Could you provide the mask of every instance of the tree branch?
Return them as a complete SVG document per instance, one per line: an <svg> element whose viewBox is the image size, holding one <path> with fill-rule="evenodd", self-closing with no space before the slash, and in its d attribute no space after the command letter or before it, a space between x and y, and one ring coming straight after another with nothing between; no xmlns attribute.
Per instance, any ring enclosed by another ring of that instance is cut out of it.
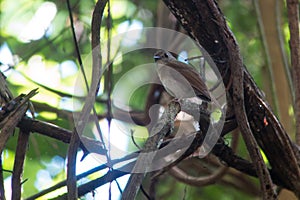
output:
<svg viewBox="0 0 300 200"><path fill-rule="evenodd" d="M300 178L299 169L300 162L299 149L295 147L284 130L267 103L263 98L262 92L258 88L247 70L245 67L242 68L244 77L243 82L243 89L245 97L245 107L247 114L247 118L252 132L257 142L263 150L269 161L272 168L280 178L280 182L284 182L284 185L292 190L299 196L300 187L299 182ZM230 85L231 73L233 69L229 62L230 58L231 50L227 48L219 29L220 23L214 16L212 9L208 6L208 2L215 4L211 1L190 1L168 0L163 0L166 4L192 38L194 38L210 55L215 62L223 78L223 82L226 88L229 88L228 92L230 96L233 96L233 87ZM255 110L252 108L261 106L260 99L264 102L265 108L276 120L271 120L266 119L264 114L261 113L261 109ZM256 129L256 124L263 124L264 120L268 120L268 128ZM250 97L253 96L253 91L257 95L254 97ZM271 144L270 137L274 140ZM274 154L274 152L279 152L279 154ZM281 127L278 131L277 127ZM248 100L252 98L251 102ZM248 112L251 110L251 114Z"/></svg>
<svg viewBox="0 0 300 200"><path fill-rule="evenodd" d="M291 64L293 73L293 77L295 92L294 108L296 123L296 141L299 146L300 144L300 47L299 26L299 1L297 0L287 0L286 2L287 4L288 18L290 33L290 39L289 43L291 52Z"/></svg>
<svg viewBox="0 0 300 200"><path fill-rule="evenodd" d="M275 199L277 195L273 189L273 184L270 176L261 154L257 143L254 137L250 128L246 114L246 110L244 104L244 92L243 86L244 80L243 66L243 62L240 53L238 45L232 33L229 29L222 14L214 2L209 1L210 7L213 13L214 18L219 24L219 31L226 48L230 52L229 55L228 63L231 67L232 88L233 104L238 125L243 137L244 141L249 152L250 157L254 165L260 181L261 187L263 194L263 199Z"/></svg>
<svg viewBox="0 0 300 200"><path fill-rule="evenodd" d="M14 164L12 178L12 199L15 200L21 199L21 188L22 190L21 183L22 182L21 180L25 158L26 152L28 145L29 136L30 132L27 130L21 129L19 133L18 140Z"/></svg>
<svg viewBox="0 0 300 200"><path fill-rule="evenodd" d="M160 145L160 141L172 130L172 122L174 122L176 116L180 110L179 103L171 102L166 109L158 123L152 129L150 132L150 136L147 140L140 154L137 159L137 161L132 171L132 174L125 188L122 196L122 200L128 200L135 199L137 193L142 183L145 174L151 170L152 163L154 158L155 158L156 152Z"/></svg>

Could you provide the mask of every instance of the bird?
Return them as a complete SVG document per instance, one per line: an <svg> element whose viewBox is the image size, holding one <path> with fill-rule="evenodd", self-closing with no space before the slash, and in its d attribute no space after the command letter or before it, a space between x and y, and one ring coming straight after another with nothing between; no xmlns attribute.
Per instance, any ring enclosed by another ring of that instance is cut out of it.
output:
<svg viewBox="0 0 300 200"><path fill-rule="evenodd" d="M158 50L154 55L154 59L157 65L156 70L159 78L167 92L172 96L176 98L188 98L197 97L207 102L211 102L211 98L208 89L201 76L193 67L185 63L178 61L170 52L163 50Z"/></svg>

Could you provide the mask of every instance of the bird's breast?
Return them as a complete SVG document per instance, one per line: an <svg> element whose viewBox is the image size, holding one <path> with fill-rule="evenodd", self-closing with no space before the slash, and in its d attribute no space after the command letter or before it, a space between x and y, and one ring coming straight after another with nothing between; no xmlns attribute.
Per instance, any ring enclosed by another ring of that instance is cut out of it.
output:
<svg viewBox="0 0 300 200"><path fill-rule="evenodd" d="M158 64L156 69L157 71L158 76L162 84L166 90L169 94L176 98L188 98L195 97L197 96L188 80L179 72L171 67L168 66L163 64Z"/></svg>

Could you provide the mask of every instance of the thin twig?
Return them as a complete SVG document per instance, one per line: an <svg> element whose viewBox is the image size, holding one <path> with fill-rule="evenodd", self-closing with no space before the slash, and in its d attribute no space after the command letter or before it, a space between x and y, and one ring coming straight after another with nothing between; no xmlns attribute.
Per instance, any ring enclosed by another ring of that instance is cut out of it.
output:
<svg viewBox="0 0 300 200"><path fill-rule="evenodd" d="M297 0L288 0L286 1L287 5L288 17L290 33L290 39L289 43L291 52L291 64L293 73L293 77L295 93L294 105L295 105L294 109L296 121L296 142L299 146L300 144L300 47L299 26L299 1Z"/></svg>
<svg viewBox="0 0 300 200"><path fill-rule="evenodd" d="M4 199L6 199L5 196L4 181L3 175L3 171L4 171L2 167L3 167L2 164L2 157L0 154L0 199L6 200Z"/></svg>
<svg viewBox="0 0 300 200"><path fill-rule="evenodd" d="M98 115L97 114L95 107L93 105L95 97L99 90L100 86L100 80L102 76L104 71L102 67L102 59L100 41L100 32L102 20L101 21L104 11L104 9L108 1L109 0L104 0L102 1L98 0L95 6L93 13L91 25L92 37L91 45L92 47L92 78L91 85L87 100L85 105L83 109L83 114L87 117L91 109L89 108L92 108L94 116ZM105 143L97 118L95 116L94 121L95 119L95 124L101 140L104 149L107 149ZM107 151L106 156L108 160L110 159ZM79 120L79 123L81 123L81 120Z"/></svg>
<svg viewBox="0 0 300 200"><path fill-rule="evenodd" d="M27 130L21 129L19 133L18 139L16 152L13 170L12 179L12 199L15 200L21 199L21 180L23 169L25 158L27 147L28 147L29 135L30 132Z"/></svg>
<svg viewBox="0 0 300 200"><path fill-rule="evenodd" d="M217 156L229 166L237 170L254 177L257 177L254 167L250 162L239 157L235 155L230 147L226 146L222 140L217 143L212 152ZM124 172L131 171L135 163L130 161L137 158L139 151L138 151L119 159L112 160L110 164L114 165L124 163L130 163L132 164L126 165L122 168L118 169L118 171L122 171ZM63 181L59 183L46 189L30 197L26 198L26 200L33 200L38 198L44 195L60 188L66 186L66 181ZM81 174L77 175L77 180L84 178L94 173L102 170L107 168L109 163L104 163L104 164L94 168ZM88 188L84 186L86 188L85 193L82 190L79 194L83 195L89 192L106 183L110 181L106 180L105 182L97 182L96 179L90 184L94 187L88 189ZM272 177L277 185L281 185L282 183L278 181L278 176L271 171ZM161 145L161 148L168 144L168 140ZM178 138L178 143L182 143L182 138ZM128 173L121 174L115 178L117 178ZM186 134L190 137L195 137L191 134ZM97 181L102 178L101 176Z"/></svg>
<svg viewBox="0 0 300 200"><path fill-rule="evenodd" d="M176 166L175 166L168 172L177 179L184 183L195 186L200 187L201 187L213 184L223 177L226 173L228 169L229 168L225 166L221 166L216 172L214 172L210 175L197 177L189 175L183 170Z"/></svg>
<svg viewBox="0 0 300 200"><path fill-rule="evenodd" d="M77 151L79 147L80 143L80 140L78 134L76 130L74 130L71 136L70 144L68 150L67 172L67 179L68 199L70 200L77 199L78 197L77 185L76 174L76 169ZM79 48L76 37L71 6L69 0L67 0L67 6L69 14L69 17L71 25L72 34L73 38L78 61L80 66L81 71L82 71L86 87L87 87L88 90L88 84L85 72L82 63L81 56Z"/></svg>
<svg viewBox="0 0 300 200"><path fill-rule="evenodd" d="M284 19L282 15L282 9L284 1L276 0L276 28L278 33L278 37L281 53L283 61L283 65L284 67L285 73L288 83L290 91L292 98L292 102L295 98L295 93L294 89L293 80L289 63L289 59L287 53L285 49L285 45L284 36L282 25L283 25L282 19Z"/></svg>
<svg viewBox="0 0 300 200"><path fill-rule="evenodd" d="M80 142L80 140L78 134L75 129L75 131L72 134L70 144L68 150L67 170L67 180L68 198L69 200L76 199L78 198L77 185L76 172L76 168L77 152Z"/></svg>
<svg viewBox="0 0 300 200"><path fill-rule="evenodd" d="M110 151L111 151L111 132L112 112L112 102L111 97L112 91L113 75L113 71L112 66L113 68L113 62L110 62L111 56L111 40L112 32L111 34L112 24L111 10L110 0L108 0L107 5L107 17L106 21L107 41L107 63L109 63L108 68L107 74L107 78L105 78L106 84L105 83L108 95L108 98L106 102L107 108L107 118L106 118L108 122L108 142L107 149L108 147L107 155L107 159L109 163L111 159ZM110 182L109 185L109 200L111 200L111 186L112 182ZM112 170L111 167L110 170Z"/></svg>
<svg viewBox="0 0 300 200"><path fill-rule="evenodd" d="M219 169L211 174L206 176L197 177L193 176L187 174L184 169L180 169L179 167L175 166L169 170L169 173L177 179L187 184L188 184L200 187L205 186L212 184L213 184L219 180L221 180L228 170L228 167L226 166L219 166ZM234 153L236 149L238 141L238 134L234 134L233 137L231 144Z"/></svg>
<svg viewBox="0 0 300 200"><path fill-rule="evenodd" d="M96 4L93 14L92 21L92 54L93 60L92 75L92 79L90 88L88 87L87 80L84 81L88 90L88 94L80 116L78 118L78 123L75 130L74 129L68 153L69 153L68 160L68 174L67 178L68 184L68 190L71 190L71 194L68 193L68 198L72 199L75 198L77 199L77 191L75 169L76 157L77 149L79 146L79 135L81 135L88 121L88 117L92 109L95 115L96 114L94 106L95 98L97 93L99 89L100 80L102 71L102 61L100 47L100 32L101 20L105 6L107 1L102 1L98 0ZM69 13L70 15L70 19L72 22L72 14L70 5L69 0L67 0ZM73 36L75 43L77 46L76 36L73 29ZM80 61L80 54L78 51L78 58ZM74 24L72 24L72 29L74 28ZM76 46L76 49L79 50L80 49ZM101 129L97 126L98 130ZM83 67L82 65L82 73L83 71Z"/></svg>
<svg viewBox="0 0 300 200"><path fill-rule="evenodd" d="M70 0L67 0L67 5L69 16L70 23L72 32L73 42L74 40L75 49L80 68L83 75L84 81L88 91L88 84L89 86L86 75L83 65L83 63L81 57L80 49L78 44L76 36L74 23L73 19L72 8L71 10Z"/></svg>
<svg viewBox="0 0 300 200"><path fill-rule="evenodd" d="M141 184L140 189L141 191L146 198L146 199L151 200L150 196L149 196L143 186Z"/></svg>
<svg viewBox="0 0 300 200"><path fill-rule="evenodd" d="M40 197L53 191L63 187L67 185L67 181L65 180L64 180L46 189L41 191L38 193L26 198L26 200L34 200ZM98 172L109 167L109 163L106 163L101 165L87 171L83 173L76 176L76 180L78 181L79 180L87 177L92 174L96 172ZM110 164L112 165L124 162L127 162L131 160L136 158L139 152L135 152L133 153L128 155L123 157L123 158L113 160L112 159ZM95 189L94 187L92 190ZM100 184L99 186L101 186Z"/></svg>

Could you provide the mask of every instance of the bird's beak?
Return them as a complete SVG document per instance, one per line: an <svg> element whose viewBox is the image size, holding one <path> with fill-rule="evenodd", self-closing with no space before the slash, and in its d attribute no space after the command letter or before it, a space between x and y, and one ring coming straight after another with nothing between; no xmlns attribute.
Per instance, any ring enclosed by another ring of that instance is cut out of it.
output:
<svg viewBox="0 0 300 200"><path fill-rule="evenodd" d="M154 55L153 57L155 61L157 61L161 59L161 57L157 55Z"/></svg>

